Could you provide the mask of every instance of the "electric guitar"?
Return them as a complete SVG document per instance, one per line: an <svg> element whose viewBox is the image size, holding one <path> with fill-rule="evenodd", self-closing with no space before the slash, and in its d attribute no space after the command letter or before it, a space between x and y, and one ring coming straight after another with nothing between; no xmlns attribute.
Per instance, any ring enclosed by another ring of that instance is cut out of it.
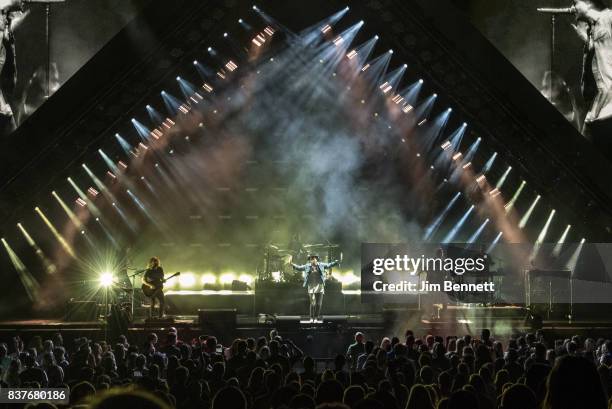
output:
<svg viewBox="0 0 612 409"><path fill-rule="evenodd" d="M143 283L141 288L145 296L150 297L159 289L163 289L163 287L164 283L173 278L180 275L182 273L178 272L177 272L168 277L158 281L150 283L147 284Z"/></svg>

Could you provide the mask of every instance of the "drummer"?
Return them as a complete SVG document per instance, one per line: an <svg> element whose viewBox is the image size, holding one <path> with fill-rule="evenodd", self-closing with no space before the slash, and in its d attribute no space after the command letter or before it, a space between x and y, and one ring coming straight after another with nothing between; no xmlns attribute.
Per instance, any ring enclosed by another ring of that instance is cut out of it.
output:
<svg viewBox="0 0 612 409"><path fill-rule="evenodd" d="M297 260L300 259L303 254L306 253L300 234L296 232L292 237L287 247L288 250L292 257Z"/></svg>

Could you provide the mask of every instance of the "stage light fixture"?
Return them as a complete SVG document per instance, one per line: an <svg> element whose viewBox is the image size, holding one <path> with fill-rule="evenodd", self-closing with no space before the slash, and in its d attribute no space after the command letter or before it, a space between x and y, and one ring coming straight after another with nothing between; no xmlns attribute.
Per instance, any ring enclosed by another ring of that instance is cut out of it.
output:
<svg viewBox="0 0 612 409"><path fill-rule="evenodd" d="M215 284L217 280L217 279L215 275L211 273L204 273L201 278L201 282L203 285L210 284Z"/></svg>
<svg viewBox="0 0 612 409"><path fill-rule="evenodd" d="M107 288L111 286L112 285L114 281L114 277L113 273L109 272L104 272L99 275L98 281L101 287Z"/></svg>
<svg viewBox="0 0 612 409"><path fill-rule="evenodd" d="M184 273L179 276L179 286L182 288L189 288L194 286L196 282L195 274L191 273Z"/></svg>
<svg viewBox="0 0 612 409"><path fill-rule="evenodd" d="M223 284L230 284L236 279L236 275L235 274L231 272L229 272L221 274L220 279L220 283Z"/></svg>
<svg viewBox="0 0 612 409"><path fill-rule="evenodd" d="M525 214L524 214L519 223L519 228L522 229L526 226L527 223L539 201L541 197L540 195L537 195Z"/></svg>
<svg viewBox="0 0 612 409"><path fill-rule="evenodd" d="M245 274L240 274L238 280L245 283L249 285L253 283L254 279L254 277L253 275L244 273Z"/></svg>
<svg viewBox="0 0 612 409"><path fill-rule="evenodd" d="M342 284L347 286L355 283L359 281L359 277L356 276L352 270L351 270L335 275L334 275L336 279L342 283Z"/></svg>

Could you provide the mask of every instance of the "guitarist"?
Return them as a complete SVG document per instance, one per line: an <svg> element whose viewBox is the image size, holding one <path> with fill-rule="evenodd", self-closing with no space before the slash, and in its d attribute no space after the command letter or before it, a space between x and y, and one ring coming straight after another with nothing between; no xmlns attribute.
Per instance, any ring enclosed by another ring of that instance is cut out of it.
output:
<svg viewBox="0 0 612 409"><path fill-rule="evenodd" d="M159 312L159 318L163 318L165 303L163 290L164 276L164 271L160 264L160 261L158 257L152 257L149 261L148 266L143 275L143 288L148 287L149 290L147 295L151 298L151 318L153 316L156 300L158 300L160 305Z"/></svg>

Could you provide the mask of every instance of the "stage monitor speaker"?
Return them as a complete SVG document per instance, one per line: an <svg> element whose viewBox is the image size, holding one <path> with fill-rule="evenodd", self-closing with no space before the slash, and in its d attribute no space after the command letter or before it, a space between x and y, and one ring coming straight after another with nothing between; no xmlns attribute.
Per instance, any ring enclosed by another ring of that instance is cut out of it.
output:
<svg viewBox="0 0 612 409"><path fill-rule="evenodd" d="M300 316L293 316L295 315L287 316L282 316L278 315L280 316L276 316L275 322L275 326L278 331L282 333L290 333L298 331L300 327Z"/></svg>
<svg viewBox="0 0 612 409"><path fill-rule="evenodd" d="M233 280L231 284L231 290L234 291L246 291L250 290L250 288L246 282L241 281L237 280Z"/></svg>
<svg viewBox="0 0 612 409"><path fill-rule="evenodd" d="M129 327L131 320L131 311L127 308L123 308L117 304L113 304L111 307L111 312L107 319L107 327L112 339L117 339L119 335L127 335Z"/></svg>
<svg viewBox="0 0 612 409"><path fill-rule="evenodd" d="M94 301L83 301L71 299L67 305L66 315L65 320L71 322L90 322L98 320L100 311L98 304Z"/></svg>
<svg viewBox="0 0 612 409"><path fill-rule="evenodd" d="M217 336L221 334L231 333L235 330L237 310L235 309L198 309L198 320L201 329L211 335Z"/></svg>
<svg viewBox="0 0 612 409"><path fill-rule="evenodd" d="M332 279L325 281L325 292L328 294L337 294L341 295L342 293L342 283L337 280L333 279Z"/></svg>

